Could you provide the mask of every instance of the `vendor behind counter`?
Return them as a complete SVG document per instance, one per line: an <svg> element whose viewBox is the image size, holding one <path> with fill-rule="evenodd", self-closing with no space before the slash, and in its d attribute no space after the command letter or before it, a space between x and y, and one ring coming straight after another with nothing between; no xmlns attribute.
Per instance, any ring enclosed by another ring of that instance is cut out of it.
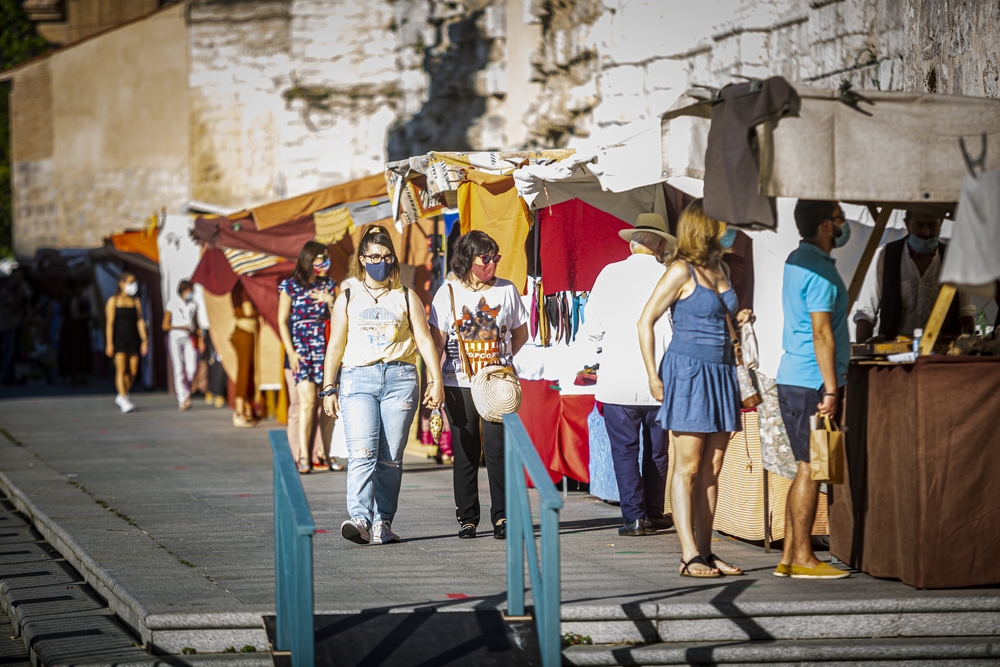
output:
<svg viewBox="0 0 1000 667"><path fill-rule="evenodd" d="M898 336L912 336L914 329L924 329L940 290L940 276L947 245L939 239L943 218L922 213L907 211L904 220L908 232L906 237L879 248L866 276L858 302L854 319L857 329L856 338L858 342L869 341L876 333L882 339L892 341ZM939 333L946 336L972 331L976 309L967 293L959 292Z"/></svg>

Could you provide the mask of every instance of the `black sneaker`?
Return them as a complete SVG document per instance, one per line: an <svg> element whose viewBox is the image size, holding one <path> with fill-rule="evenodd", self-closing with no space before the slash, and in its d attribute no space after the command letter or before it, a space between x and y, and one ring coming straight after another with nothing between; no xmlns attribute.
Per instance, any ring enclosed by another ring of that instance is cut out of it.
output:
<svg viewBox="0 0 1000 667"><path fill-rule="evenodd" d="M501 519L494 527L494 538L500 540L506 540L506 519Z"/></svg>
<svg viewBox="0 0 1000 667"><path fill-rule="evenodd" d="M472 524L463 524L457 536L462 539L471 539L477 537L477 533L476 526Z"/></svg>

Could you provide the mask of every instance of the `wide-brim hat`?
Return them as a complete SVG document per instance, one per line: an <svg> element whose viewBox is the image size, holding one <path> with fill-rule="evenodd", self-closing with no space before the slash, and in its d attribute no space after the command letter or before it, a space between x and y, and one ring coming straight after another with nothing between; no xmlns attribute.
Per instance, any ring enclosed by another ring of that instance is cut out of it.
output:
<svg viewBox="0 0 1000 667"><path fill-rule="evenodd" d="M643 231L653 233L664 238L667 242L667 251L673 251L677 245L677 238L669 233L665 221L661 215L654 213L643 213L638 216L634 227L620 230L619 235L624 241L631 241L633 235L637 232Z"/></svg>

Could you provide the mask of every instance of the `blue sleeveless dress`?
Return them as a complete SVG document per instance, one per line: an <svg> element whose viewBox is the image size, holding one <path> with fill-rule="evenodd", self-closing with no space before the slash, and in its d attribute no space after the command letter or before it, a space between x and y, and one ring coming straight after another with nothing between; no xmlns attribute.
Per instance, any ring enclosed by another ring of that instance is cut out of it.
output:
<svg viewBox="0 0 1000 667"><path fill-rule="evenodd" d="M711 289L699 284L692 267L687 265L697 284L692 294L672 305L673 336L661 362L660 376L664 386L664 398L658 416L664 430L698 433L733 432L742 430L740 396L732 345L724 317L725 313L718 295ZM738 311L738 298L731 288L720 295L731 317Z"/></svg>

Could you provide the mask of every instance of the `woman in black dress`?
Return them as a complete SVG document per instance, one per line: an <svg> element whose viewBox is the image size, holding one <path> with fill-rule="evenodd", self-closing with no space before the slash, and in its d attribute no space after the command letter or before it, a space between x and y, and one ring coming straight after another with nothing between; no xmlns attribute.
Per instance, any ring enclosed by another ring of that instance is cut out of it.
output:
<svg viewBox="0 0 1000 667"><path fill-rule="evenodd" d="M116 403L123 413L131 412L135 407L129 397L129 391L139 370L140 355L145 355L147 351L147 332L138 295L139 286L134 275L129 272L123 272L118 281L118 290L106 303L106 355L114 360L115 368L115 380L118 393Z"/></svg>

